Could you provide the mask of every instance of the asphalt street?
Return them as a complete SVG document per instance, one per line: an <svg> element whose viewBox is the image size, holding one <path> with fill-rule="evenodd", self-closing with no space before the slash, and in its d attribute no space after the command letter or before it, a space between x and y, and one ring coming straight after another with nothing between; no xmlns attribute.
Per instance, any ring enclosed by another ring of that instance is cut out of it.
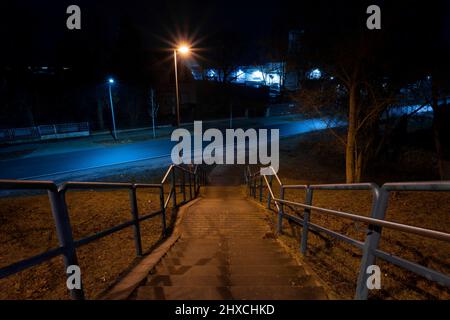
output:
<svg viewBox="0 0 450 320"><path fill-rule="evenodd" d="M110 145L73 151L67 150L62 153L19 158L0 161L0 179L44 179L49 176L107 167L122 164L127 164L131 167L134 163L144 160L156 159L169 156L173 147L177 143L171 141L169 136L168 138L143 141L126 144ZM262 125L256 129L280 129L280 137L285 137L322 129L326 126L321 120L311 120L287 121L271 124L270 122ZM242 129L247 129L244 125Z"/></svg>

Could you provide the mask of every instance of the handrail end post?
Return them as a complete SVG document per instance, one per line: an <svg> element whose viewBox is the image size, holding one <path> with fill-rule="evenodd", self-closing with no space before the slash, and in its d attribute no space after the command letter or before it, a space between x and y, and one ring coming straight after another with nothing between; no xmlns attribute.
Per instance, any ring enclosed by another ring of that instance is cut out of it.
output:
<svg viewBox="0 0 450 320"><path fill-rule="evenodd" d="M368 291L367 282L368 276L367 271L368 267L374 264L376 260L376 258L373 252L377 249L381 236L382 228L381 226L369 225L363 249L363 255L361 259L355 295L355 300L367 300L368 296ZM377 219L384 220L389 197L389 192L382 188L376 194L375 192L374 203L372 207L371 217Z"/></svg>
<svg viewBox="0 0 450 320"><path fill-rule="evenodd" d="M301 245L300 250L302 255L306 255L307 251L308 235L309 223L311 210L309 208L305 208L304 210L303 221L303 225L301 237ZM310 206L312 205L313 197L313 189L312 189L308 186L306 190L305 200L305 204L309 205Z"/></svg>
<svg viewBox="0 0 450 320"><path fill-rule="evenodd" d="M263 198L263 178L264 177L260 176L259 192L259 201L262 202Z"/></svg>
<svg viewBox="0 0 450 320"><path fill-rule="evenodd" d="M130 190L130 197L131 211L134 227L134 234L135 246L136 254L139 258L143 255L142 250L142 244L140 227L139 218L136 187L133 184L133 186Z"/></svg>
<svg viewBox="0 0 450 320"><path fill-rule="evenodd" d="M164 193L164 189L163 185L161 185L160 190L160 205L161 209L162 225L162 237L164 238L166 235L166 213L165 206Z"/></svg>
<svg viewBox="0 0 450 320"><path fill-rule="evenodd" d="M175 166L172 172L172 188L171 193L172 191L172 198L173 208L175 208L177 207L176 186L176 179Z"/></svg>
<svg viewBox="0 0 450 320"><path fill-rule="evenodd" d="M282 202L280 203L278 203L278 218L277 231L278 235L281 235L283 231L283 223L284 207ZM284 189L281 185L280 187L280 199L283 200L284 200Z"/></svg>
<svg viewBox="0 0 450 320"><path fill-rule="evenodd" d="M70 266L79 266L76 251L76 249L73 238L70 220L65 199L65 191L59 191L49 190L48 193L50 201L52 214L55 224L59 244L62 249L63 247L63 259L65 267L65 272L68 279L69 277L67 271ZM70 289L70 295L72 300L84 300L85 298L83 287L81 283L81 289Z"/></svg>

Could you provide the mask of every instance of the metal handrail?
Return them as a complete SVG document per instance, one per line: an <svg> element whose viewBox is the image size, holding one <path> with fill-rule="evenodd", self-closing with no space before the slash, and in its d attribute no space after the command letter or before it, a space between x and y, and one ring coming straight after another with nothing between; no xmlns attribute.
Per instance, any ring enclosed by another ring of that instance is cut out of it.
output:
<svg viewBox="0 0 450 320"><path fill-rule="evenodd" d="M315 190L374 190L374 191L379 188L378 187L375 183L358 183L344 184L340 183L342 184L321 184L307 185L307 188L308 187Z"/></svg>
<svg viewBox="0 0 450 320"><path fill-rule="evenodd" d="M438 240L441 240L450 242L450 234L443 232L435 230L422 228L400 223L393 222L386 220L376 219L345 212L336 210L313 206L281 199L275 198L274 199L275 202L297 206L335 215L340 217L370 224L382 227L386 227L392 229L415 234Z"/></svg>
<svg viewBox="0 0 450 320"><path fill-rule="evenodd" d="M267 179L267 178L264 174L263 177L268 187L269 192L273 200L274 198L274 200L277 198L274 195L273 191L268 180ZM276 204L277 209L280 210L280 205L279 207L278 201L275 201L275 206Z"/></svg>
<svg viewBox="0 0 450 320"><path fill-rule="evenodd" d="M432 181L430 182L418 182L396 183L385 183L383 186L384 189L388 191L450 191L450 181Z"/></svg>
<svg viewBox="0 0 450 320"><path fill-rule="evenodd" d="M248 181L254 180L254 194L256 197L256 178L259 177L260 179L260 186L259 184L260 192L260 201L262 201L262 189L263 185L262 183L263 175L261 175L261 171L256 171L256 172L252 174L249 166L246 166L246 171L243 173L245 174L247 183L248 183ZM277 173L277 171L271 166L269 166L269 168L273 173L273 175L270 175L270 181L266 181L267 185L273 186L272 185L272 181L274 175L280 187L280 192L282 192L283 188L283 184ZM269 192L268 196L267 207L270 209L271 200L274 196L274 192ZM279 207L277 203L275 203L275 204L278 210L280 208ZM249 188L251 191L251 187L249 183Z"/></svg>
<svg viewBox="0 0 450 320"><path fill-rule="evenodd" d="M187 169L179 165L172 164L168 169L163 177L161 184L162 187L167 181L170 175L172 174L172 184L167 197L164 203L164 208L167 208L171 199L172 199L175 207L176 199L176 186L177 188L176 179L176 168L182 173L182 181L181 188L183 196L183 203L186 199L185 180L185 176L184 174L188 173L189 187L189 192L191 200L192 198L192 181L193 183L195 197L198 194L200 186L200 181L204 184L206 184L206 177L204 172L197 173L199 165L195 165L194 170Z"/></svg>
<svg viewBox="0 0 450 320"><path fill-rule="evenodd" d="M57 191L57 188L53 181L35 181L19 180L3 179L5 180L1 180L0 189L11 190L27 189L34 190L46 190Z"/></svg>
<svg viewBox="0 0 450 320"><path fill-rule="evenodd" d="M173 169L174 165L170 165L162 179L161 184L164 184L166 181L169 175Z"/></svg>
<svg viewBox="0 0 450 320"><path fill-rule="evenodd" d="M121 183L99 182L75 182L69 181L64 183L58 187L58 192L62 192L66 191L70 189L132 189L134 184L130 183Z"/></svg>
<svg viewBox="0 0 450 320"><path fill-rule="evenodd" d="M167 208L169 204L170 198L171 200L174 192L175 191L171 190L168 195L164 203L164 208Z"/></svg>
<svg viewBox="0 0 450 320"><path fill-rule="evenodd" d="M273 167L272 166L268 167L272 170L273 174L276 178L280 186L283 186L283 184L280 179L277 173Z"/></svg>
<svg viewBox="0 0 450 320"><path fill-rule="evenodd" d="M0 279L4 278L47 261L59 255L63 255L66 271L69 266L78 264L76 249L82 246L131 226L134 226L134 236L136 253L137 257L142 255L142 249L140 227L140 222L161 215L162 221L162 237L166 237L166 210L170 199L173 199L173 207L175 208L192 200L198 195L201 184L206 184L206 174L196 166L195 172L176 165L170 165L160 184L130 183L102 182L65 182L58 187L53 181L0 180L0 189L23 189L46 190L49 197L54 221L58 237L59 247L51 249L45 252L0 268ZM125 222L80 239L74 240L66 200L66 192L74 189L101 189L128 190L130 194L131 220ZM160 210L139 216L136 193L138 189L158 189L160 196ZM176 175L175 170L183 172L181 185L183 196L183 201L176 203ZM83 288L70 290L71 299L84 299L84 292ZM164 184L172 173L172 187L166 200L164 198ZM194 193L189 192L190 198L186 198L184 173L189 174L189 189L192 190L192 182L194 182Z"/></svg>
<svg viewBox="0 0 450 320"><path fill-rule="evenodd" d="M450 242L450 233L408 225L385 220L385 216L388 206L389 192L394 191L450 191L450 181L428 182L386 183L380 188L375 183L331 184L301 185L285 185L281 184L280 197L276 199L268 179L264 176L268 192L267 198L277 204L278 214L277 231L282 234L282 219L285 218L303 226L301 238L301 253L306 255L308 229L312 229L318 232L322 232L353 245L363 251L358 278L355 299L368 299L368 290L366 284L368 276L366 272L368 266L374 264L377 257L420 275L428 279L450 287L450 276L388 253L378 249L378 245L381 237L381 231L383 227L398 231L405 232L438 240ZM373 197L371 217L359 215L312 205L313 190L372 190ZM362 242L342 234L310 222L309 217L311 210L333 215L342 218L365 223L369 225L365 241ZM289 189L301 189L306 191L305 203L284 200L284 191ZM287 206L304 208L303 219L284 212L283 205ZM256 198L256 175L252 176L247 174L249 170L245 170L246 179L250 189L250 194ZM260 201L262 201L262 185L260 185Z"/></svg>

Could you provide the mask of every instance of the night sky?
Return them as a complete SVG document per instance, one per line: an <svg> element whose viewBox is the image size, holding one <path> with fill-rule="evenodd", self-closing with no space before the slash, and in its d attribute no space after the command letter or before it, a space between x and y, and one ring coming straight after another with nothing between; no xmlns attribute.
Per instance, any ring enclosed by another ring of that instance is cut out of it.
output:
<svg viewBox="0 0 450 320"><path fill-rule="evenodd" d="M295 29L303 30L320 45L327 46L328 38L333 40L359 31L368 33L364 23L367 17L365 10L369 4L379 4L382 9L382 31L389 36L395 50L404 50L412 61L418 57L424 58L432 46L450 48L449 1L422 1L418 2L404 1L327 1L323 0L305 1L235 1L139 1L135 0L119 1L81 1L77 0L63 1L48 0L32 1L2 1L0 28L2 42L1 65L5 66L74 65L77 60L82 61L89 60L89 52L100 56L109 54L117 41L120 26L123 21L128 21L139 31L140 45L147 51L163 51L171 48L176 41L186 39L193 44L207 62L212 49L222 41L221 34L226 34L233 45L242 48L238 63L254 63L256 56L271 45L287 46L288 31ZM82 31L68 31L65 26L67 16L66 9L69 4L78 4L82 11Z"/></svg>
<svg viewBox="0 0 450 320"><path fill-rule="evenodd" d="M64 12L69 4L77 4L82 8L82 30L77 32L79 37L88 42L98 38L107 43L114 42L121 19L130 19L140 32L146 49L162 48L170 48L168 41L185 38L194 40L200 47L207 46L217 32L225 30L237 33L242 41L250 41L261 35L271 34L275 29L282 29L282 33L286 33L286 25L282 23L282 8L269 1L265 2L270 9L265 8L264 1L243 3L236 1L217 2L207 1L186 2L174 1L138 1L134 0L124 1L16 1L6 4L6 10L2 10L3 17L1 22L3 43L2 50L6 60L23 61L29 61L33 64L51 63L58 45L66 37L73 36L65 29L65 22L68 15Z"/></svg>

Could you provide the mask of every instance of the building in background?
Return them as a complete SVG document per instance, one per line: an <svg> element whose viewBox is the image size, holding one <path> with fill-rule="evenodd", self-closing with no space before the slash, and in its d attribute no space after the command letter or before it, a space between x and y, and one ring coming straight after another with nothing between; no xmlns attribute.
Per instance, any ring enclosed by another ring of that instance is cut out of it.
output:
<svg viewBox="0 0 450 320"><path fill-rule="evenodd" d="M197 65L192 65L191 70L194 80L206 80L220 82L224 82L243 85L256 88L264 86L269 87L271 96L275 96L279 94L282 87L283 87L285 76L284 78L285 62L270 62L263 65L251 66L237 66L228 76L224 76L223 72L217 69L211 68L203 70Z"/></svg>
<svg viewBox="0 0 450 320"><path fill-rule="evenodd" d="M294 91L299 89L299 84L303 74L305 74L300 66L299 59L299 54L301 50L301 37L303 34L303 30L294 30L289 32L288 39L287 53L284 57L284 61L268 61L258 65L245 65L237 66L225 73L224 71L216 68L204 68L192 61L189 66L194 80L205 80L238 84L258 88L264 86L269 88L271 97L277 97L283 89L290 91Z"/></svg>

